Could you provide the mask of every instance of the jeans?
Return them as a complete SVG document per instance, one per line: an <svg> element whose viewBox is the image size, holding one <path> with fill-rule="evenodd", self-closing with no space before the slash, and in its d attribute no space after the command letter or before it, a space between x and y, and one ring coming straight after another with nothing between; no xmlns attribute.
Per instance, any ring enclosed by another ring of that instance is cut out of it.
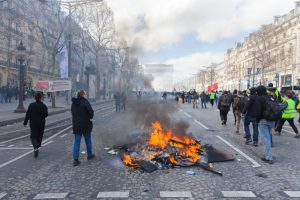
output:
<svg viewBox="0 0 300 200"><path fill-rule="evenodd" d="M206 103L206 101L205 100L201 100L201 104L202 108L204 107L207 108ZM205 106L203 106L203 105L204 105Z"/></svg>
<svg viewBox="0 0 300 200"><path fill-rule="evenodd" d="M74 160L78 160L79 158L80 146L82 134L84 136L86 147L87 152L88 156L91 156L92 154L92 146L91 137L91 133L84 134L80 133L75 133L74 135L75 137L73 151L73 158Z"/></svg>
<svg viewBox="0 0 300 200"><path fill-rule="evenodd" d="M263 119L259 121L258 126L262 141L263 141L264 147L265 159L268 160L273 160L272 153L271 141L272 137L272 128L274 127L275 123L274 121L268 121L264 119Z"/></svg>
<svg viewBox="0 0 300 200"><path fill-rule="evenodd" d="M251 136L249 127L250 123L252 123L253 129L253 141L257 143L258 141L258 133L259 135L258 129L258 125L257 121L255 117L247 116L245 116L244 125L246 135L246 139L247 141L251 140Z"/></svg>

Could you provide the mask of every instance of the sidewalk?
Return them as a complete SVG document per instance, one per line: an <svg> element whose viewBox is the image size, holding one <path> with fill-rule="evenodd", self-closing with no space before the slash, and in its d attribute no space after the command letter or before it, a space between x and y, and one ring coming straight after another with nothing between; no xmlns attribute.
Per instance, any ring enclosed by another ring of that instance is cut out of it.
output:
<svg viewBox="0 0 300 200"><path fill-rule="evenodd" d="M1 126L12 123L21 121L21 119L24 119L25 113L14 113L14 110L17 108L18 104L18 100L13 99L11 103L5 103L1 104L0 102L0 126ZM61 112L65 110L70 108L70 105L67 105L67 102L65 101L65 97L60 97L60 96L56 98L56 108L53 108L51 107L52 105L47 98L45 98L44 103L48 106L48 110L49 114L53 114L59 112ZM32 98L28 98L22 103L24 104L24 108L27 109L30 103L34 102L34 99Z"/></svg>
<svg viewBox="0 0 300 200"><path fill-rule="evenodd" d="M10 103L6 103L0 104L0 127L3 126L23 121L25 116L25 113L14 113L14 110L17 108L18 104L18 100L12 100L12 102ZM60 97L56 97L56 108L52 108L51 106L52 106L51 102L46 98L45 97L44 102L48 107L48 109L49 115L54 114L56 114L64 112L70 109L71 105L68 105L64 97L58 96ZM29 104L35 101L34 100L33 98L29 98L24 101L24 105L25 109L27 109ZM91 103L99 103L108 100L100 100L96 102Z"/></svg>

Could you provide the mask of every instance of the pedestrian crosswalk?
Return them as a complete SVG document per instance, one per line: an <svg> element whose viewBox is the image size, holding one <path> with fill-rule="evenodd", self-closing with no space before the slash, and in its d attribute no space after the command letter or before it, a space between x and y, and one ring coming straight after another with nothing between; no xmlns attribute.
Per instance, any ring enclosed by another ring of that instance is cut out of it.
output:
<svg viewBox="0 0 300 200"><path fill-rule="evenodd" d="M197 196L190 191L161 191L157 192L157 197L160 198L199 198L201 197ZM98 191L96 198L99 199L106 199L108 198L112 199L116 198L120 199L125 198L134 197L134 193L132 193L129 191L100 191L99 193ZM222 197L230 199L231 198L237 198L241 199L242 198L256 198L264 194L259 194L259 195L252 191L232 191L226 190L228 191L220 191ZM56 193L52 192L54 193L42 193L34 195L33 194L33 199L63 199L67 198L70 193L71 192L62 192ZM278 194L284 195L283 198L300 198L300 190L298 191L286 191L278 192ZM0 200L5 198L9 198L9 194L5 192L0 192ZM153 194L150 195L153 196Z"/></svg>

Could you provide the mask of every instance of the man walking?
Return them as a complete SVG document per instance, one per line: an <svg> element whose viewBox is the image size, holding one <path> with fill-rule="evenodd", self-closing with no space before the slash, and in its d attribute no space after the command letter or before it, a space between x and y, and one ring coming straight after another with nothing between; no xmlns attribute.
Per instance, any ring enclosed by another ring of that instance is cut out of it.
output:
<svg viewBox="0 0 300 200"><path fill-rule="evenodd" d="M41 147L45 126L45 119L48 115L48 109L46 105L41 101L43 96L42 93L38 92L35 94L35 98L36 102L30 104L26 113L26 115L23 124L25 127L27 124L29 120L30 122L30 126L31 132L30 136L32 145L34 149L34 157L38 157L39 149Z"/></svg>
<svg viewBox="0 0 300 200"><path fill-rule="evenodd" d="M257 114L258 127L264 146L264 157L260 158L265 162L266 162L273 165L272 148L272 129L276 123L270 119L274 116L268 116L270 115L266 112L267 108L267 102L271 103L272 99L268 96L267 95L266 91L266 87L262 86L258 86L257 88L257 92L258 96L256 100L259 103L255 104L257 105L256 110L258 111Z"/></svg>
<svg viewBox="0 0 300 200"><path fill-rule="evenodd" d="M200 94L201 106L203 110L204 106L206 110L207 107L206 106L206 95L204 91Z"/></svg>
<svg viewBox="0 0 300 200"><path fill-rule="evenodd" d="M216 95L216 94L213 90L210 94L210 102L212 107L213 107Z"/></svg>
<svg viewBox="0 0 300 200"><path fill-rule="evenodd" d="M91 131L92 133L93 124L91 120L94 116L94 112L87 98L86 91L82 90L77 94L77 98L72 98L72 104L71 109L72 115L73 131L74 137L75 135L73 150L73 166L76 166L80 164L79 157L81 139L82 135L84 136L87 152L87 159L93 159L95 156L92 152Z"/></svg>
<svg viewBox="0 0 300 200"><path fill-rule="evenodd" d="M250 91L249 101L247 102L244 113L246 113L244 121L244 125L246 137L246 141L245 144L248 145L252 142L249 125L250 127L250 123L252 123L253 129L253 146L257 146L258 144L258 134L259 136L258 128L258 124L256 116L257 116L257 112L260 112L256 109L258 108L257 101L256 89L255 88L251 88Z"/></svg>
<svg viewBox="0 0 300 200"><path fill-rule="evenodd" d="M116 94L114 96L115 104L116 108L116 112L120 112L121 108L121 96L120 92L116 92Z"/></svg>
<svg viewBox="0 0 300 200"><path fill-rule="evenodd" d="M243 107L242 102L242 97L243 99L242 92L240 91L238 91L236 97L234 97L232 108L233 108L235 117L236 119L236 132L234 133L239 134L240 124L242 112Z"/></svg>
<svg viewBox="0 0 300 200"><path fill-rule="evenodd" d="M223 95L220 97L218 105L218 109L220 110L220 115L222 123L220 124L225 125L226 125L227 121L227 116L230 109L230 100L228 94L228 92L226 91L224 91Z"/></svg>
<svg viewBox="0 0 300 200"><path fill-rule="evenodd" d="M123 110L125 111L126 107L126 98L127 100L125 92L122 92L121 99L122 107L121 105L122 109Z"/></svg>
<svg viewBox="0 0 300 200"><path fill-rule="evenodd" d="M198 108L198 102L199 96L197 92L196 91L195 89L192 94L193 102L193 108L199 109Z"/></svg>

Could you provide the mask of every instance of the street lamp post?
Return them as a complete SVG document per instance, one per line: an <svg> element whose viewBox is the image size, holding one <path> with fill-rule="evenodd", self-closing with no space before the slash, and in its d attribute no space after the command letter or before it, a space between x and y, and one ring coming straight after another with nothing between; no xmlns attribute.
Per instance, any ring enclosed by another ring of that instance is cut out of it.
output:
<svg viewBox="0 0 300 200"><path fill-rule="evenodd" d="M26 112L26 111L23 104L24 89L24 85L25 75L26 74L25 69L25 65L22 64L25 62L26 50L25 46L23 45L22 40L19 45L17 47L17 59L20 63L19 68L19 101L17 109L13 112L18 113L22 113Z"/></svg>

